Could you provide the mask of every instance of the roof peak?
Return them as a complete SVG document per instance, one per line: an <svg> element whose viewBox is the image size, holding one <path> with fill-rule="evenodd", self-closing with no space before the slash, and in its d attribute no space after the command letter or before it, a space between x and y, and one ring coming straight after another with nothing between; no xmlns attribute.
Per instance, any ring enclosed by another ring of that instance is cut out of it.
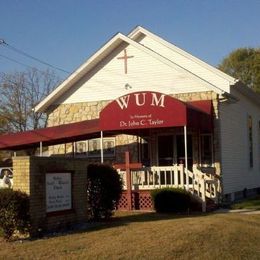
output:
<svg viewBox="0 0 260 260"><path fill-rule="evenodd" d="M170 43L149 31L142 26L138 25L127 36L119 32L112 37L97 51L80 66L51 93L35 107L35 111L46 111L50 105L56 100L63 94L74 84L93 68L113 50L118 47L119 47L122 42L131 45L143 51L177 70L187 73L192 77L196 79L207 83L213 89L218 92L224 91L219 87L205 79L201 76L196 74L173 60L168 59L165 55L160 53L153 49L142 44L138 41L138 37L142 34L147 36L157 41L165 47L172 51L180 54L201 66L203 66L203 62L191 55L180 49L176 47ZM210 65L204 64L204 68L211 70L213 73L217 74L218 69L213 70Z"/></svg>

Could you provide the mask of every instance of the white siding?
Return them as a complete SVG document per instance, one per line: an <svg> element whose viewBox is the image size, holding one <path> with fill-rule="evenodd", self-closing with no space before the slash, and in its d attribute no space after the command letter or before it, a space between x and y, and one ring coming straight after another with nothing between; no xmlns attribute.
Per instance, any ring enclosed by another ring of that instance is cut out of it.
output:
<svg viewBox="0 0 260 260"><path fill-rule="evenodd" d="M162 93L171 94L206 91L211 90L209 84L198 79L188 73L183 73L173 68L133 46L129 45L127 48L127 56L134 56L133 58L129 58L127 62L128 66L128 74L124 74L124 61L116 58L123 56L123 51L120 49L115 51L100 64L95 69L92 73L92 75L89 74L75 85L64 95L60 99L56 101L56 104L65 103L72 103L92 101L103 100L111 100L116 98L129 92L142 91L142 90L164 92ZM126 90L125 87L127 83L133 88Z"/></svg>
<svg viewBox="0 0 260 260"><path fill-rule="evenodd" d="M241 191L245 188L249 189L252 188L260 187L260 164L259 157L260 159L259 148L259 131L260 109L246 98L237 92L232 94L236 96L241 100L234 104L230 104L220 103L221 144L221 158L222 166L223 186L225 194L237 191ZM249 144L247 120L248 115L252 116L253 122L253 168L250 168L249 163Z"/></svg>
<svg viewBox="0 0 260 260"><path fill-rule="evenodd" d="M145 38L141 38L140 43L147 47L148 47L163 56L182 67L191 72L197 76L209 82L215 86L224 90L227 92L231 91L230 90L229 85L229 81L218 75L212 71L203 66L197 62L195 60L185 56L183 53L175 51L159 42L149 37L143 37Z"/></svg>

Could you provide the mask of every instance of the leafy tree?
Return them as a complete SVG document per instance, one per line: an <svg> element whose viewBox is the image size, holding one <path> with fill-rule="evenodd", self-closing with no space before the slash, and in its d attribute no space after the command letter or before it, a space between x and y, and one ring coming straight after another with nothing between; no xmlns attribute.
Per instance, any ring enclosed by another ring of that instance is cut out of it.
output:
<svg viewBox="0 0 260 260"><path fill-rule="evenodd" d="M223 59L223 60L219 66L219 69L228 74L242 81L247 86L255 91L260 93L260 48L239 48L230 53L227 57Z"/></svg>
<svg viewBox="0 0 260 260"><path fill-rule="evenodd" d="M47 119L45 114L41 113L35 113L32 109L47 95L52 91L54 87L59 81L58 77L54 73L53 71L47 70L43 72L36 69L31 69L24 72L4 73L0 74L0 132L17 132L40 128L46 126Z"/></svg>

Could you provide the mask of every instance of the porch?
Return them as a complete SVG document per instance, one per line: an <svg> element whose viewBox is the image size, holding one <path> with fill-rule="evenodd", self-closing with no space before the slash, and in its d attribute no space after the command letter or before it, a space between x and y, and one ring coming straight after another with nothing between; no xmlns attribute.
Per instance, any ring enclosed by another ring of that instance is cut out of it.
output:
<svg viewBox="0 0 260 260"><path fill-rule="evenodd" d="M126 163L125 168L122 164L114 166L117 170L123 182L123 193L117 209L124 210L130 210L134 209L139 210L149 210L153 209L153 206L150 192L155 189L166 188L182 188L192 193L195 198L201 203L202 211L205 212L207 206L206 204L207 200L211 200L215 203L217 203L220 192L220 181L217 175L213 174L208 174L201 172L195 164L190 171L182 164L177 164L170 166L164 166L138 167L138 164L129 164L129 153L126 151Z"/></svg>
<svg viewBox="0 0 260 260"><path fill-rule="evenodd" d="M107 150L111 150L111 146L105 147L104 137L117 136L121 134L139 137L132 154L136 156L135 161L141 162L139 166L134 168L126 167L117 167L119 173L124 181L124 187L127 199L127 208L132 210L132 195L138 191L137 195L157 188L170 187L181 187L191 192L201 200L203 210L205 210L206 197L216 199L221 186L215 176L201 172L197 166L214 166L213 151L213 113L211 100L200 100L186 103L165 94L147 91L131 93L122 96L108 104L100 113L100 118L96 119L19 133L0 136L0 149L10 149L17 150L32 147L39 145L40 155L43 154L43 146L47 146L71 142L73 143L72 155L75 156L76 146L74 142L96 138L100 141L100 147L92 147L96 157L96 161L103 163ZM118 160L118 154L129 149L130 143L125 141L124 145L115 142L117 153L110 161L114 162ZM88 156L92 157L88 150Z"/></svg>

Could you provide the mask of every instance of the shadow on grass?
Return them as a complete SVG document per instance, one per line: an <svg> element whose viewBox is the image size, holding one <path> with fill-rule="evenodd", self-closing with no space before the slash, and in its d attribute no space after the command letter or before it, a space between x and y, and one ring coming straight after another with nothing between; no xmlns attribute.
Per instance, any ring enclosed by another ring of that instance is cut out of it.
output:
<svg viewBox="0 0 260 260"><path fill-rule="evenodd" d="M115 216L110 219L105 221L95 222L90 221L85 223L75 225L69 229L65 230L61 230L56 232L48 233L44 234L43 237L46 238L61 236L65 236L71 234L76 234L89 232L93 232L105 229L113 228L122 226L126 226L132 223L139 223L159 221L166 220L171 220L189 218L194 218L199 217L208 216L208 214L199 213L185 214L167 214L152 212L116 212ZM32 240L38 239L37 237Z"/></svg>
<svg viewBox="0 0 260 260"><path fill-rule="evenodd" d="M84 233L93 232L105 229L114 228L122 226L126 226L132 223L139 223L160 221L167 220L175 220L180 219L202 217L210 215L207 213L196 212L191 214L174 214L164 213L148 212L130 211L132 212L124 211L117 211L115 215L109 220L96 222L90 221L84 223L72 225L72 226L62 229L56 230L52 232L45 232L39 233L39 235L35 237L15 237L8 242L14 242L18 240L21 241L34 241L40 239L46 239L54 237L60 237L72 234L77 234ZM0 238L2 237L1 230L0 231Z"/></svg>

